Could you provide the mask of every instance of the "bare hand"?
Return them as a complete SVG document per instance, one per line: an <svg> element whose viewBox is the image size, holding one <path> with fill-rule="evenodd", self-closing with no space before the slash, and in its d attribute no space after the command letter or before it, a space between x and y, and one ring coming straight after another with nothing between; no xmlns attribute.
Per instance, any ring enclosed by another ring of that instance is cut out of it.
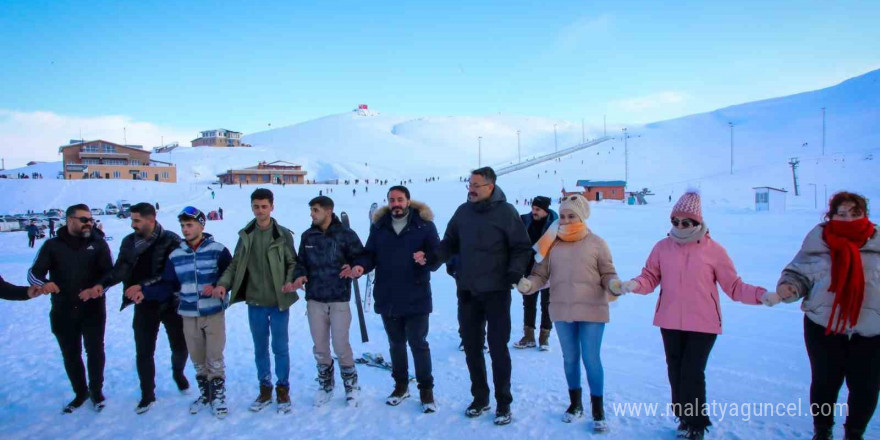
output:
<svg viewBox="0 0 880 440"><path fill-rule="evenodd" d="M797 291L796 287L790 284L780 284L777 289L777 293L782 300L786 300L797 297Z"/></svg>
<svg viewBox="0 0 880 440"><path fill-rule="evenodd" d="M358 278L362 276L364 272L364 268L359 265L357 265L352 268L350 274L352 279L353 278Z"/></svg>
<svg viewBox="0 0 880 440"><path fill-rule="evenodd" d="M342 270L339 274L340 279L341 278L351 278L351 269L350 265L346 264L342 266Z"/></svg>
<svg viewBox="0 0 880 440"><path fill-rule="evenodd" d="M27 294L28 298L33 298L41 294L43 294L41 287L36 285L33 285L28 287Z"/></svg>
<svg viewBox="0 0 880 440"><path fill-rule="evenodd" d="M217 298L223 299L226 296L227 290L224 286L219 286L214 287L212 290L211 296Z"/></svg>
<svg viewBox="0 0 880 440"><path fill-rule="evenodd" d="M84 290L80 292L79 297L82 301L86 301L100 297L103 293L103 286L97 285L90 288Z"/></svg>
<svg viewBox="0 0 880 440"><path fill-rule="evenodd" d="M293 286L293 290L298 290L302 288L308 281L308 280L306 276L301 276L294 281Z"/></svg>
<svg viewBox="0 0 880 440"><path fill-rule="evenodd" d="M415 262L416 263L423 266L426 265L426 256L424 252L422 251L418 251L413 254L413 258Z"/></svg>
<svg viewBox="0 0 880 440"><path fill-rule="evenodd" d="M140 304L143 301L144 297L141 286L138 284L132 286L125 290L124 296L132 301L136 304Z"/></svg>
<svg viewBox="0 0 880 440"><path fill-rule="evenodd" d="M41 288L41 292L44 293L58 293L60 292L60 288L53 282L49 282L44 284Z"/></svg>
<svg viewBox="0 0 880 440"><path fill-rule="evenodd" d="M204 285L202 291L201 296L209 297L213 295L214 286L210 285Z"/></svg>
<svg viewBox="0 0 880 440"><path fill-rule="evenodd" d="M285 284L282 287L282 293L288 293L293 292L296 290L294 282L290 282Z"/></svg>

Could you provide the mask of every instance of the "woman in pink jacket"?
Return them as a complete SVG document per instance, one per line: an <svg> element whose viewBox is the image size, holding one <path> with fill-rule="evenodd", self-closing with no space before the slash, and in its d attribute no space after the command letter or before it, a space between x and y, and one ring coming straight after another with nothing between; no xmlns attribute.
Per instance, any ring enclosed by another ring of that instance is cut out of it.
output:
<svg viewBox="0 0 880 440"><path fill-rule="evenodd" d="M640 275L624 283L612 283L611 288L615 293L629 293L650 294L659 284L661 288L656 307L654 325L660 327L666 354L673 410L679 420L678 437L701 440L711 422L701 409L706 404L705 369L709 355L716 339L723 327L717 284L733 300L748 304L760 305L767 290L742 282L724 248L711 238L702 218L700 196L695 192L686 192L674 206L671 216L672 228L668 236L655 245Z"/></svg>

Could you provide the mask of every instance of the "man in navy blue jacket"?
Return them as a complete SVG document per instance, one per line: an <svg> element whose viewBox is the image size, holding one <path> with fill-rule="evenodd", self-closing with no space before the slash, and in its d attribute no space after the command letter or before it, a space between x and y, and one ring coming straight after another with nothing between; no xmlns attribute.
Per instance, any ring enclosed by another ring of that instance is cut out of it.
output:
<svg viewBox="0 0 880 440"><path fill-rule="evenodd" d="M408 397L408 370L406 346L408 342L412 352L423 412L430 413L435 411L430 351L427 339L429 324L429 315L432 311L430 272L436 270L441 263L437 262L429 266L424 258L416 258L417 251L432 256L439 243L439 236L433 221L433 213L427 205L411 200L409 190L403 186L393 186L387 194L388 206L380 208L373 214L370 234L365 247L365 255L352 270L352 276L358 277L375 269L375 312L381 316L389 340L395 386L386 403L394 407Z"/></svg>

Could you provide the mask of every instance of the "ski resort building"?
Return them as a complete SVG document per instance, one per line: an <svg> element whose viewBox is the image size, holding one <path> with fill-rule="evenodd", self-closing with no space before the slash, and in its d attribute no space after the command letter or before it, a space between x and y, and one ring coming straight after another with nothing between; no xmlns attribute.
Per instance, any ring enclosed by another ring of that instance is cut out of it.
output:
<svg viewBox="0 0 880 440"><path fill-rule="evenodd" d="M219 181L225 184L304 184L307 171L302 170L302 166L288 162L282 161L277 161L269 163L263 161L252 167L241 169L230 169L225 173L218 175Z"/></svg>
<svg viewBox="0 0 880 440"><path fill-rule="evenodd" d="M251 147L251 145L242 143L241 142L242 133L224 129L214 129L200 132L200 137L191 141L193 147Z"/></svg>
<svg viewBox="0 0 880 440"><path fill-rule="evenodd" d="M141 146L118 144L98 139L90 141L71 140L69 144L59 147L59 152L63 158L63 173L64 179L72 180L85 179L112 179L147 180L176 183L176 166L171 163L151 160L149 151L145 151Z"/></svg>
<svg viewBox="0 0 880 440"><path fill-rule="evenodd" d="M607 199L612 200L625 200L626 181L602 181L578 180L576 186L585 188L582 194L590 201L599 201Z"/></svg>
<svg viewBox="0 0 880 440"><path fill-rule="evenodd" d="M785 212L787 190L770 187L755 187L755 210L759 212L763 211L774 212Z"/></svg>

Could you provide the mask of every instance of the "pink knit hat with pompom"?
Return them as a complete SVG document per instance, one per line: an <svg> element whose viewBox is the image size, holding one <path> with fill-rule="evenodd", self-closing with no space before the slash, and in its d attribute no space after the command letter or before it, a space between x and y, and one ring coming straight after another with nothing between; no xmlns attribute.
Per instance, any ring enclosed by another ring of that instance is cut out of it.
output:
<svg viewBox="0 0 880 440"><path fill-rule="evenodd" d="M670 217L688 218L703 224L701 205L701 199L699 193L693 190L688 190L685 194L684 193L674 206Z"/></svg>

